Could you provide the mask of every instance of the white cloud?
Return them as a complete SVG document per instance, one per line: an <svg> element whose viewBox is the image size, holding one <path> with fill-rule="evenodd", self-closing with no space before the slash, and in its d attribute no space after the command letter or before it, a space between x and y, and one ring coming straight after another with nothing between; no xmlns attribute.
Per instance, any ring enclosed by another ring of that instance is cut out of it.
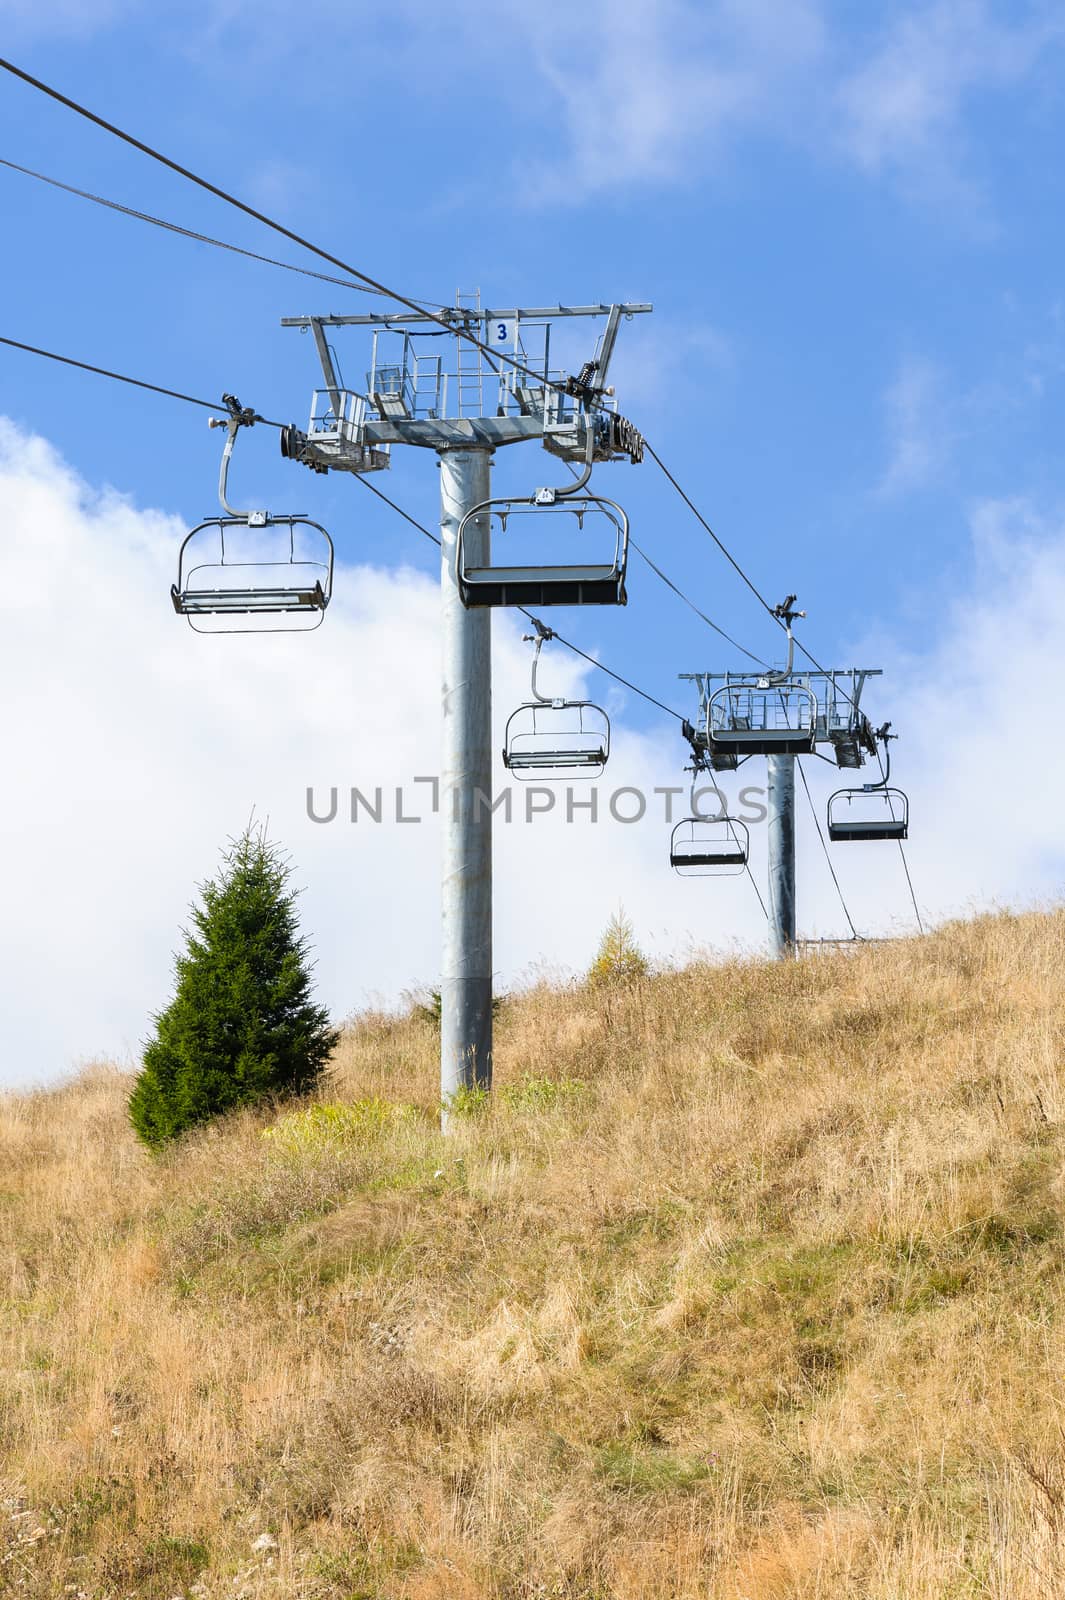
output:
<svg viewBox="0 0 1065 1600"><path fill-rule="evenodd" d="M491 150L511 163L513 196L533 206L575 204L601 193L618 193L650 184L688 182L701 177L732 134L768 126L783 128L793 114L804 118L813 74L827 46L821 0L588 0L578 8L559 0L544 0L537 6L500 6L491 0L456 0L444 10L425 7L420 0L397 0L387 14L389 61L433 62L437 76L426 80L426 93L455 85L484 104L493 128ZM468 174L462 169L462 197L468 201ZM487 109L496 100L503 105L503 117ZM495 142L496 127L505 129L503 142Z"/></svg>
<svg viewBox="0 0 1065 1600"><path fill-rule="evenodd" d="M524 45L560 107L567 148L531 166L530 199L576 202L597 191L616 191L634 184L687 181L705 172L708 158L729 134L762 123L777 123L798 82L816 65L824 44L819 8L810 0L791 0L786 6L725 0L710 6L683 0L633 0L620 4L596 0L576 11L557 2L523 15Z"/></svg>
<svg viewBox="0 0 1065 1600"><path fill-rule="evenodd" d="M1059 799L1065 779L1065 749L1053 733L1058 719L1058 687L1065 665L1065 641L1060 622L1065 600L1065 520L1019 499L984 503L973 509L969 577L924 648L906 655L893 648L887 625L851 654L889 669L867 688L868 709L877 720L890 716L900 741L892 745L893 779L911 796L911 837L907 849L921 905L935 918L1001 905L1018 906L1065 896L1065 848ZM844 888L874 928L892 907L904 926L908 895L894 847L843 846L833 854ZM830 782L817 771L819 792Z"/></svg>
<svg viewBox="0 0 1065 1600"><path fill-rule="evenodd" d="M1065 527L1060 516L1046 516L1022 499L987 502L974 510L971 578L964 593L957 595L933 649L909 670L905 691L906 751L917 773L920 805L938 826L916 849L927 893L939 904L971 895L984 901L1034 893L1059 897L1065 884L1065 855L1059 799L1065 779L1065 749L1053 733L1058 717L1058 687L1065 662L1061 617L1065 603ZM958 874L957 861L966 863L965 875Z"/></svg>
<svg viewBox="0 0 1065 1600"><path fill-rule="evenodd" d="M515 124L521 118L533 137L515 160L515 189L531 205L578 203L651 185L693 185L721 166L740 137L766 136L809 150L817 160L840 155L873 178L892 177L918 198L960 203L970 220L986 220L977 183L967 175L968 117L978 95L1015 89L1029 77L1046 48L1061 39L1062 23L1045 6L1018 8L1001 20L989 0L934 0L886 10L881 28L822 0L591 0L578 10L553 0L536 7L501 9L482 0L455 0L445 25L409 3L401 13L410 33L431 37L441 53L462 45L455 69L529 85L527 100L513 100Z"/></svg>
<svg viewBox="0 0 1065 1600"><path fill-rule="evenodd" d="M876 50L841 80L837 92L841 139L847 154L869 173L896 172L925 192L968 188L961 174L965 156L964 115L978 94L1014 87L1028 76L1045 47L1061 35L1061 23L1039 12L1000 23L987 0L937 0L932 4L894 11Z"/></svg>
<svg viewBox="0 0 1065 1600"><path fill-rule="evenodd" d="M550 0L534 7L459 0L442 10L415 0L399 0L380 14L344 13L334 19L331 49L335 71L365 73L367 59L378 63L375 88L403 96L415 80L426 105L441 111L454 93L485 109L496 191L507 163L510 200L536 207L574 204L654 186L695 186L712 172L727 173L726 160L742 137L770 138L807 151L818 161L841 158L875 179L889 177L923 199L947 197L978 213L983 205L969 159L971 110L979 95L1014 90L1028 79L1047 47L1061 40L1063 24L1047 5L996 9L991 0L929 0L882 10L882 27L825 0L587 0L581 8ZM292 55L286 9L276 0L215 0L177 13L167 6L151 15L199 72L213 72L221 55L243 85L279 71L301 105L313 78L315 57ZM60 0L46 9L22 0L0 0L0 19L15 36L86 35L148 15L144 0ZM261 200L290 199L317 168L266 151L252 179ZM468 204L479 183L476 158L441 181L454 204ZM279 101L277 128L286 129L286 107Z"/></svg>
<svg viewBox="0 0 1065 1600"><path fill-rule="evenodd" d="M885 396L889 459L877 491L884 496L902 494L927 487L939 477L947 465L956 437L952 408L939 367L925 358L910 356L904 359Z"/></svg>

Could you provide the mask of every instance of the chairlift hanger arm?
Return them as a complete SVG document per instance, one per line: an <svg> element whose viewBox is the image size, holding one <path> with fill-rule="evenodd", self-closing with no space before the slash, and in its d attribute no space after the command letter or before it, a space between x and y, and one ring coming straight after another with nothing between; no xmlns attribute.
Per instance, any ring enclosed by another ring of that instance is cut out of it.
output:
<svg viewBox="0 0 1065 1600"><path fill-rule="evenodd" d="M547 628L537 619L533 619L537 630L535 637L535 646L531 674L531 693L534 700L543 704L551 704L549 697L545 697L539 692L537 684L537 676L541 651L544 643L550 638L554 636L551 630ZM526 636L528 640L534 636Z"/></svg>
<svg viewBox="0 0 1065 1600"><path fill-rule="evenodd" d="M227 434L219 469L218 496L223 510L229 517L240 517L244 515L230 504L227 496L228 480L228 472L239 427L238 421L230 419L227 428ZM211 427L226 425L212 418L208 420ZM248 513L249 521L255 513Z"/></svg>
<svg viewBox="0 0 1065 1600"><path fill-rule="evenodd" d="M209 418L209 428L226 426L227 434L219 470L218 497L223 510L229 518L246 521L249 526L263 526L268 520L268 512L264 509L253 509L242 511L232 506L228 499L228 474L237 435L242 427L252 427L259 418L252 408L243 407L235 396L228 393L222 396L229 413L228 419Z"/></svg>
<svg viewBox="0 0 1065 1600"><path fill-rule="evenodd" d="M892 723L886 722L873 732L874 745L881 770L882 777L879 783L862 785L865 791L870 792L880 789L885 789L889 786L891 770L890 742L899 736L889 732ZM883 744L883 754L881 756L879 746Z"/></svg>
<svg viewBox="0 0 1065 1600"><path fill-rule="evenodd" d="M884 756L882 764L882 783L875 786L878 788L886 788L889 784L891 769L891 760L890 749L885 741Z"/></svg>
<svg viewBox="0 0 1065 1600"><path fill-rule="evenodd" d="M794 620L805 617L805 611L793 609L797 596L790 593L781 604L772 609L772 614L785 629L788 642L788 654L786 666L782 672L767 672L763 680L766 687L784 683L791 677L793 671L795 642L792 627Z"/></svg>

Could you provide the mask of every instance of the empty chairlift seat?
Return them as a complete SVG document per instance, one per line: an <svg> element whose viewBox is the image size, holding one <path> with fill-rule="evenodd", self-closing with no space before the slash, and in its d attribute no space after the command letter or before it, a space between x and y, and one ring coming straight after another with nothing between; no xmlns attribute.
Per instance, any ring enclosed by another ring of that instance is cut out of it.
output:
<svg viewBox="0 0 1065 1600"><path fill-rule="evenodd" d="M713 757L810 753L815 747L817 712L816 695L808 686L792 681L770 685L751 680L746 682L728 683L711 693L707 708L707 737L712 763Z"/></svg>
<svg viewBox="0 0 1065 1600"><path fill-rule="evenodd" d="M331 538L324 528L301 515L275 518L215 518L204 522L188 534L180 549L178 577L170 592L174 608L198 632L305 631L320 624L331 597L334 553Z"/></svg>
<svg viewBox="0 0 1065 1600"><path fill-rule="evenodd" d="M876 785L857 789L844 789L833 793L828 802L827 822L830 841L838 842L880 841L905 840L908 836L908 798L902 790Z"/></svg>
<svg viewBox="0 0 1065 1600"><path fill-rule="evenodd" d="M593 496L580 496L545 505L531 499L487 501L474 508L461 522L456 543L456 575L463 604L468 607L533 606L605 604L624 605L628 544L628 518L616 503ZM568 547L571 535L582 560L537 560L537 544L547 540L555 544L561 531ZM488 519L496 557L486 565L479 555L477 531L471 526L481 517ZM499 559L505 540L507 560Z"/></svg>
<svg viewBox="0 0 1065 1600"><path fill-rule="evenodd" d="M171 587L172 604L196 632L207 633L305 631L320 625L331 595L334 559L333 543L326 530L300 513L272 516L264 509L236 509L228 500L228 473L238 433L262 420L251 408L242 407L234 395L222 395L229 414L225 419L210 418L210 427L226 427L226 439L219 468L218 495L224 515L204 520L186 536L180 548L177 580Z"/></svg>
<svg viewBox="0 0 1065 1600"><path fill-rule="evenodd" d="M682 820L673 829L670 851L670 863L680 876L727 876L745 871L749 858L749 831L745 823L736 818L725 816L718 818L690 817Z"/></svg>
<svg viewBox="0 0 1065 1600"><path fill-rule="evenodd" d="M521 704L508 718L503 755L504 766L519 779L549 781L566 777L595 778L602 774L609 756L610 740L610 722L605 710L590 702L559 699L551 701L532 701Z"/></svg>

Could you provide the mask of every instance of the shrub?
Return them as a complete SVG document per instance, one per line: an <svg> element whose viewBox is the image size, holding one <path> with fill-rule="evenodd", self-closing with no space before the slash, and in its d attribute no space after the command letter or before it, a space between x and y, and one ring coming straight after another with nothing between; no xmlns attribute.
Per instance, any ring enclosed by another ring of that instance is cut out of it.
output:
<svg viewBox="0 0 1065 1600"><path fill-rule="evenodd" d="M192 909L193 931L186 934L186 951L176 958L176 991L170 1004L157 1018L129 1104L130 1118L139 1137L150 1146L160 1145L190 1128L237 1107L308 1091L315 1085L337 1038L324 1009L313 1004L307 943L299 937L294 894L288 887L291 868L261 830L249 828L225 854L219 876L202 887L200 904Z"/></svg>

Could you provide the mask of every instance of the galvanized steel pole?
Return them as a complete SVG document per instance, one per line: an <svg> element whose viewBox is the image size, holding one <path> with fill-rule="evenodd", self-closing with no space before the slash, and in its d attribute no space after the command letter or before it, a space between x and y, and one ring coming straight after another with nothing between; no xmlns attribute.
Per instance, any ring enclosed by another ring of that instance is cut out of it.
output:
<svg viewBox="0 0 1065 1600"><path fill-rule="evenodd" d="M465 609L458 590L455 562L458 527L467 512L490 496L491 449L460 447L440 450L443 667L443 729L440 795L443 842L442 883L441 1073L442 1120L446 1128L448 1103L461 1088L490 1088L492 1076L492 867L491 608ZM471 565L488 565L490 558L490 519L481 517L465 531L464 550Z"/></svg>
<svg viewBox="0 0 1065 1600"><path fill-rule="evenodd" d="M795 807L795 756L787 754L772 754L767 757L768 775L769 930L771 952L776 958L785 959L794 954L796 926Z"/></svg>

